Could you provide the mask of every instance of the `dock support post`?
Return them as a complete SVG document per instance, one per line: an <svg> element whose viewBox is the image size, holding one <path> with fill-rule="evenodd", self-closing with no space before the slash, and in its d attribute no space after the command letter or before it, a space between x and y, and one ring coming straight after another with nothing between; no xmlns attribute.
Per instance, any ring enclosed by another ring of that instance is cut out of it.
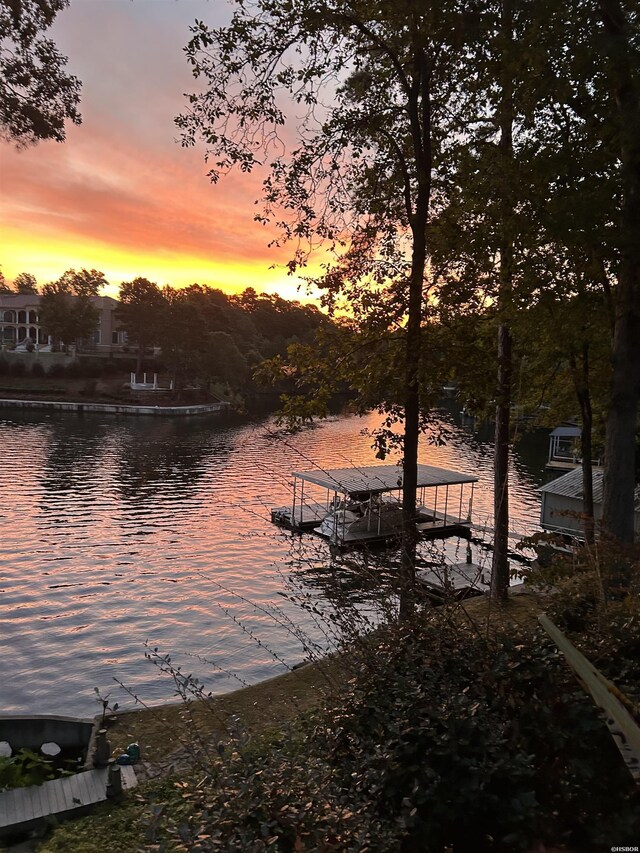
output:
<svg viewBox="0 0 640 853"><path fill-rule="evenodd" d="M108 798L114 798L120 796L123 792L123 785L122 780L121 767L116 763L114 759L110 759L108 765L108 771L106 792Z"/></svg>
<svg viewBox="0 0 640 853"><path fill-rule="evenodd" d="M98 730L96 735L95 748L93 756L93 763L95 767L103 767L108 764L111 753L111 745L107 738L107 730L104 728Z"/></svg>

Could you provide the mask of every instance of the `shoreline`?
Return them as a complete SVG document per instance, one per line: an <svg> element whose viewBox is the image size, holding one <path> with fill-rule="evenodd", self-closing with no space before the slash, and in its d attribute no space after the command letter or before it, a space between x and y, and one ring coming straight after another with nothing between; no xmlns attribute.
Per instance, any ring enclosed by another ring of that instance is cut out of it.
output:
<svg viewBox="0 0 640 853"><path fill-rule="evenodd" d="M142 751L140 766L142 778L153 778L166 772L166 766L180 761L185 742L197 731L207 731L207 738L229 740L229 722L232 717L241 721L241 729L254 736L281 727L283 723L318 706L331 690L336 688L344 680L344 664L332 655L317 660L305 662L294 669L273 675L254 684L244 685L226 693L200 700L194 700L188 713L183 701L178 698L147 707L136 707L116 712L108 734L113 755L119 755L131 741L138 743Z"/></svg>
<svg viewBox="0 0 640 853"><path fill-rule="evenodd" d="M162 774L181 752L186 733L193 724L208 731L210 738L215 727L215 738L229 739L228 720L234 716L240 719L242 729L252 735L263 734L269 730L277 730L289 720L319 706L331 691L339 690L350 679L349 662L331 653L316 660L304 661L293 669L270 676L263 680L193 703L190 722L184 703L178 698L147 707L141 706L119 711L114 714L115 720L109 734L115 756L123 751L130 742L138 742L142 749L142 766L151 765L144 774L148 779ZM513 590L506 607L496 605L487 594L466 600L456 610L458 618L466 622L469 618L482 624L509 625L514 632L526 632L537 625L537 616L546 609L547 594L519 583Z"/></svg>
<svg viewBox="0 0 640 853"><path fill-rule="evenodd" d="M180 406L166 406L115 404L72 401L50 401L27 399L16 399L0 398L0 408L70 412L82 415L86 413L95 413L131 416L180 416L217 414L229 411L231 407L230 403L223 401L215 403Z"/></svg>

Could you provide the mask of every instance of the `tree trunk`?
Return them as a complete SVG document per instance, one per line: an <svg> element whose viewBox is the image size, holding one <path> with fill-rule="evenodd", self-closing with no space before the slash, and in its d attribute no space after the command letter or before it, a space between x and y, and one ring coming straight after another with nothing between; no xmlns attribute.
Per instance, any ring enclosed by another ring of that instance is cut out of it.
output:
<svg viewBox="0 0 640 853"><path fill-rule="evenodd" d="M415 565L417 538L416 515L418 450L420 426L419 370L421 351L422 296L426 257L426 228L427 208L424 209L414 227L413 236L412 268L409 295L409 307L406 336L405 409L405 422L403 456L403 511L399 616L401 620L409 618L414 610Z"/></svg>
<svg viewBox="0 0 640 853"><path fill-rule="evenodd" d="M509 581L508 546L509 516L509 457L512 356L512 341L509 327L503 318L498 331L498 370L494 460L494 544L490 595L494 601L507 601ZM503 312L509 305L511 300L513 267L513 247L510 224L512 216L511 192L511 179L513 155L513 82L510 70L510 56L513 39L513 11L510 0L503 0L501 11L502 58L501 81L501 98L499 110L500 134L499 149L503 165L501 193L501 221L500 274L498 302Z"/></svg>
<svg viewBox="0 0 640 853"><path fill-rule="evenodd" d="M399 619L404 621L413 614L415 603L415 568L418 533L416 523L418 449L420 429L420 404L419 371L421 360L421 340L424 280L427 254L427 232L431 195L432 149L431 126L431 66L421 44L415 43L415 50L418 85L409 92L407 106L410 118L412 142L415 156L417 187L413 212L410 204L407 205L412 237L412 251L406 335L404 405L405 422L403 456L403 509ZM406 177L405 198L411 198L411 181Z"/></svg>
<svg viewBox="0 0 640 853"><path fill-rule="evenodd" d="M640 87L634 74L629 23L619 0L599 0L599 6L607 40L608 74L615 99L619 130L620 144L622 202L619 227L621 252L621 260L615 297L615 325L612 355L613 368L606 428L603 510L602 524L607 533L622 543L632 543L634 538L634 506L636 431L640 387Z"/></svg>
<svg viewBox="0 0 640 853"><path fill-rule="evenodd" d="M582 345L581 365L580 370L574 353L570 354L569 363L577 400L579 404L581 416L581 459L584 526L585 540L588 544L593 544L595 537L594 505L593 496L593 470L592 461L593 457L592 444L593 419L590 393L589 372L589 343L585 340Z"/></svg>
<svg viewBox="0 0 640 853"><path fill-rule="evenodd" d="M512 342L509 329L505 324L501 324L498 333L498 396L496 410L494 461L494 540L491 581L491 599L503 601L507 599L509 582L508 543L509 519L509 473L510 415L512 360Z"/></svg>
<svg viewBox="0 0 640 853"><path fill-rule="evenodd" d="M592 424L591 413L586 418L583 411L582 416L582 429L581 438L583 499L584 528L585 540L587 544L593 544L595 540L595 526L593 492L592 438Z"/></svg>

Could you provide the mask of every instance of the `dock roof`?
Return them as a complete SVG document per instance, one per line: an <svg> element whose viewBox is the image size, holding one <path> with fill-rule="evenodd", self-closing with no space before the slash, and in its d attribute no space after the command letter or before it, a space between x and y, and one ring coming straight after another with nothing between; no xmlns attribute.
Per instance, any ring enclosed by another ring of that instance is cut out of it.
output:
<svg viewBox="0 0 640 853"><path fill-rule="evenodd" d="M578 500L583 500L583 478L582 468L579 467L555 479L539 488L538 491L546 493L555 494ZM602 469L593 469L592 473L593 493L594 504L602 503L603 491L603 473Z"/></svg>
<svg viewBox="0 0 640 853"><path fill-rule="evenodd" d="M293 472L294 477L343 494L366 493L381 493L401 488L404 480L402 467L395 465L368 466ZM418 469L418 488L444 486L477 482L478 478L471 475L427 465L419 464Z"/></svg>
<svg viewBox="0 0 640 853"><path fill-rule="evenodd" d="M583 495L582 468L577 468L538 488L539 492L558 495L582 501ZM593 468L592 473L593 495L594 504L602 504L603 498L604 472L602 468ZM635 508L636 512L640 512L640 485L637 485L634 492Z"/></svg>
<svg viewBox="0 0 640 853"><path fill-rule="evenodd" d="M554 429L550 434L550 437L572 437L576 438L581 436L581 427L569 424L564 424Z"/></svg>

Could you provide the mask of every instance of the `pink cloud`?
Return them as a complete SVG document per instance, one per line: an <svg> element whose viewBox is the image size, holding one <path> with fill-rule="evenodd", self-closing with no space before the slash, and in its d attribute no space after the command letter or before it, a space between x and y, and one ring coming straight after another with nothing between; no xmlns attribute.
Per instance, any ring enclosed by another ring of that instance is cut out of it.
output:
<svg viewBox="0 0 640 853"><path fill-rule="evenodd" d="M1 151L3 215L8 223L56 241L59 237L83 239L141 254L170 252L231 262L264 260L265 265L287 260L288 250L273 252L266 247L272 235L253 220L260 183L259 175L232 174L214 188L207 180L203 149L182 149L178 144L173 118L185 105L182 94L195 88L181 49L188 40L188 25L197 17L209 20L220 13L221 5L195 0L154 0L150 2L122 0L94 0L90 3L75 3L59 17L54 34L61 50L69 55L69 68L83 80L83 126L70 128L65 145L46 143L20 153L4 145Z"/></svg>

